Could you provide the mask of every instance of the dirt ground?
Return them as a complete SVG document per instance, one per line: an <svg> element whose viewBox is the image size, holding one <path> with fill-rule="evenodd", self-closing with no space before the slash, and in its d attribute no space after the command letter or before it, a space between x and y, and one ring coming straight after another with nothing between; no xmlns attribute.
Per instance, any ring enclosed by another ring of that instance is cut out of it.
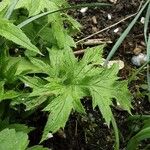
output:
<svg viewBox="0 0 150 150"><path fill-rule="evenodd" d="M44 145L49 147L55 150L113 150L114 138L114 134L112 129L107 127L100 115L99 110L92 110L90 102L87 100L83 101L87 111L87 116L80 116L79 114L73 113L70 118L64 131L60 130L59 132L55 134L53 138L45 142ZM107 27L108 27L132 14L136 13L140 5L141 0L118 0L117 3L110 7L96 8L89 8L85 13L81 13L80 10L81 9L68 11L75 18L82 24L82 28L81 32L75 38L76 42L77 41ZM120 72L119 76L123 79L127 79L133 72L136 68L131 62L131 58L134 54L134 49L138 46L142 46L142 52L145 52L144 40L143 31L143 25L140 21L140 18L119 48L113 59L119 59L125 62L125 66ZM134 110L132 110L132 114L150 114L149 105L147 97L142 95L141 92L140 85L144 83L145 77L143 72L136 81L132 82L129 86L134 98L133 101ZM107 46L104 52L104 57L106 57L109 52L116 41L124 30L129 24L134 17L131 17L125 21L105 31L90 38L91 39L101 39L101 41L108 42ZM130 136L130 129L128 124L127 119L129 115L127 112L114 108L112 108L115 115L120 132L120 141L121 149L124 149ZM109 0L69 0L70 4L75 4L95 2L109 2ZM81 45L79 42L77 50L87 47L82 43ZM148 140L144 143L148 144ZM42 121L40 119L39 123ZM34 135L31 136L34 137Z"/></svg>

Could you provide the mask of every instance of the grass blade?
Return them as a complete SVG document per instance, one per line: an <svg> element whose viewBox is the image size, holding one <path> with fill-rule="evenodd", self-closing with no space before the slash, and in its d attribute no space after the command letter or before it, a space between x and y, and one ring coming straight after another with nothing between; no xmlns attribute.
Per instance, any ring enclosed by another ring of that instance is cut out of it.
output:
<svg viewBox="0 0 150 150"><path fill-rule="evenodd" d="M19 0L13 0L8 9L4 17L7 19L9 19L12 13L15 8L15 7Z"/></svg>
<svg viewBox="0 0 150 150"><path fill-rule="evenodd" d="M146 17L145 15L144 29L144 34L146 45L148 41L147 34L148 28L150 17L150 2L147 9Z"/></svg>
<svg viewBox="0 0 150 150"><path fill-rule="evenodd" d="M125 39L127 35L130 31L140 16L143 11L150 1L150 0L148 0L141 9L133 20L122 34L113 47L106 59L104 63L104 66L107 66L108 62L114 54L118 48L121 44L124 39Z"/></svg>
<svg viewBox="0 0 150 150"><path fill-rule="evenodd" d="M127 150L136 150L136 148L140 141L141 141L145 139L150 138L150 127L146 127L148 128L145 128L139 132L133 137L131 138L127 146Z"/></svg>
<svg viewBox="0 0 150 150"><path fill-rule="evenodd" d="M32 17L19 24L18 27L21 28L35 20L47 15L52 14L54 13L63 11L72 9L76 9L84 7L95 7L108 6L112 6L110 4L104 3L92 3L88 4L81 4L72 6L65 8L60 9L55 11L48 11Z"/></svg>
<svg viewBox="0 0 150 150"><path fill-rule="evenodd" d="M148 63L147 66L147 80L148 84L147 82L148 86L148 92L150 93L150 67ZM150 59L150 33L149 36L147 44L147 60L149 63ZM149 100L150 102L150 94L147 95L149 95L148 98L149 96Z"/></svg>
<svg viewBox="0 0 150 150"><path fill-rule="evenodd" d="M128 82L129 83L134 80L137 75L146 67L149 62L148 61L141 66L141 67L136 70L137 71L133 73L131 77L129 77Z"/></svg>

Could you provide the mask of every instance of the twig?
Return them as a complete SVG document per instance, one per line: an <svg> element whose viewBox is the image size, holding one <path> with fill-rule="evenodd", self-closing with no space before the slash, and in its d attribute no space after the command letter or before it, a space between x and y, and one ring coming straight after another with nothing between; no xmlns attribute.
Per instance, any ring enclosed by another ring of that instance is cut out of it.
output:
<svg viewBox="0 0 150 150"><path fill-rule="evenodd" d="M73 51L74 55L79 55L84 53L86 51L82 49L83 50L74 51L74 53Z"/></svg>
<svg viewBox="0 0 150 150"><path fill-rule="evenodd" d="M108 43L112 43L112 41L108 39L89 39L82 44L84 45L96 45Z"/></svg>
<svg viewBox="0 0 150 150"><path fill-rule="evenodd" d="M121 23L122 22L123 22L128 19L136 15L138 13L133 13L135 14L130 15L123 19L107 27L92 34L76 42L76 44L81 43L81 42L86 40L98 34L111 28Z"/></svg>

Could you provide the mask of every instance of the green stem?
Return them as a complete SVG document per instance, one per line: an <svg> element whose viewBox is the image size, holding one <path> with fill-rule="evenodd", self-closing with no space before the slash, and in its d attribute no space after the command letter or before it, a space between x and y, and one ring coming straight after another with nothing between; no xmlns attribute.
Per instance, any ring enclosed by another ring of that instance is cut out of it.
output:
<svg viewBox="0 0 150 150"><path fill-rule="evenodd" d="M115 150L119 150L119 133L116 121L115 120L114 116L112 116L112 125L114 129L115 137Z"/></svg>
<svg viewBox="0 0 150 150"><path fill-rule="evenodd" d="M150 69L149 71L150 67L148 63L147 65L147 79L148 89L148 93L149 91L148 95L149 103L150 101ZM150 33L149 35L147 45L147 60L149 63L150 59Z"/></svg>

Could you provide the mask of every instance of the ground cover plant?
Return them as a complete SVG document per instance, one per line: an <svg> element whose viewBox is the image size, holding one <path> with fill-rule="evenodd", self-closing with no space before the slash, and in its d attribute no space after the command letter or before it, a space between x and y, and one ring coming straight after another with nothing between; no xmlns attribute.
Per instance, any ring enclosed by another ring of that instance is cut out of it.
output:
<svg viewBox="0 0 150 150"><path fill-rule="evenodd" d="M118 104L121 109L126 111L130 115L133 107L131 103L133 98L128 85L128 80L123 80L118 76L119 66L116 64L110 67L105 66L113 54L111 53L104 64L103 54L106 44L84 49L84 53L81 57L76 56L72 50L76 48L76 44L73 38L80 30L81 24L66 13L69 10L85 7L94 7L101 8L112 7L112 5L100 2L75 5L71 5L65 0L37 0L36 3L32 0L3 0L0 4L0 88L0 149L17 150L31 149L40 150L44 149L55 148L46 144L55 134L64 137L66 136L64 130L68 125L73 116L77 116L76 120L80 119L83 120L88 118L88 107L97 112L101 122L105 123L108 129L113 129L112 133L113 149L119 150L120 144L120 132L117 126L114 110ZM126 149L135 149L141 140L149 137L149 117L143 119L144 124L137 134L131 138ZM147 45L147 55L149 54L150 40L147 35L148 30L148 20L144 28L145 38ZM150 8L150 2L146 1L132 23L132 27L145 8ZM148 10L145 17L149 20L150 13ZM117 46L112 51L114 52L119 46L117 42ZM130 24L127 30L132 29ZM91 126L94 130L94 122ZM124 38L121 38L120 45ZM149 79L149 73L146 77ZM90 102L89 106L85 104Z"/></svg>

